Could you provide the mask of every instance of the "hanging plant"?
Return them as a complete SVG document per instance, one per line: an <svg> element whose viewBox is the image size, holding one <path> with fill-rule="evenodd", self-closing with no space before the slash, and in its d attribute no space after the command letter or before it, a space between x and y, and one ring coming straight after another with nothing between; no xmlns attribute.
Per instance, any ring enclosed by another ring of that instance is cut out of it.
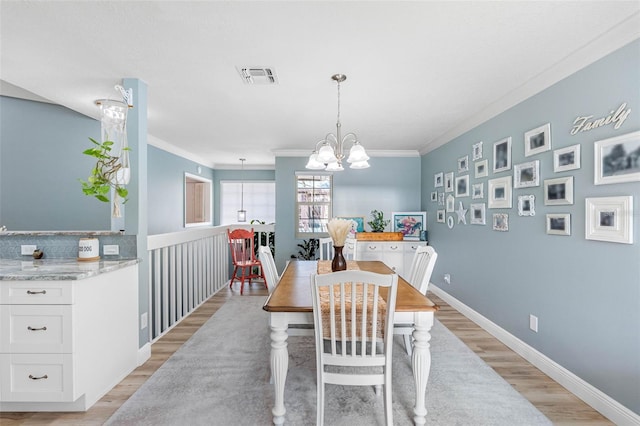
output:
<svg viewBox="0 0 640 426"><path fill-rule="evenodd" d="M95 146L84 151L83 154L96 158L97 160L95 165L86 181L80 180L83 193L88 196L92 196L102 202L109 202L109 196L111 188L115 189L114 210L114 217L120 217L118 205L118 198L123 198L123 204L128 201L128 191L123 184L129 179L126 175L129 171L128 167L124 167L122 163L122 158L118 156L112 156L111 152L114 142L107 140L101 143L92 138L88 138ZM128 151L131 149L125 146L121 151Z"/></svg>

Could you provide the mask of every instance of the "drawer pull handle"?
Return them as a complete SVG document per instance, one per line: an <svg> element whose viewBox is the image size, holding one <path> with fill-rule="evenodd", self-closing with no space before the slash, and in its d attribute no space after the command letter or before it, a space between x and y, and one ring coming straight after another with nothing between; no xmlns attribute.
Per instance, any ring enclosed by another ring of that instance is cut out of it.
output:
<svg viewBox="0 0 640 426"><path fill-rule="evenodd" d="M30 326L27 326L28 330L33 331L46 331L48 327L44 326L40 328L34 328Z"/></svg>
<svg viewBox="0 0 640 426"><path fill-rule="evenodd" d="M36 377L30 374L29 377L29 378L33 380L48 379L48 375L44 374L46 375L40 377Z"/></svg>
<svg viewBox="0 0 640 426"><path fill-rule="evenodd" d="M27 294L33 295L38 294L46 294L46 290L36 291L27 290Z"/></svg>

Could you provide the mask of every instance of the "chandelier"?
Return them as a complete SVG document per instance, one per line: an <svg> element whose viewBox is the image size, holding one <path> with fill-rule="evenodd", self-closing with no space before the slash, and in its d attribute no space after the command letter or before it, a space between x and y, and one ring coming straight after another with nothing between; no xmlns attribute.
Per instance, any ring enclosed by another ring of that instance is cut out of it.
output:
<svg viewBox="0 0 640 426"><path fill-rule="evenodd" d="M349 133L342 137L341 134L340 111L340 83L346 80L346 75L342 74L336 74L331 77L337 84L337 94L338 106L337 113L336 134L328 133L325 138L317 143L313 152L309 157L308 162L305 167L309 169L315 170L340 171L344 170L342 163L345 157L345 147L347 143L351 143L352 145L349 151L349 156L346 161L350 164L350 168L355 169L362 169L370 167L368 162L369 158L360 142L354 133Z"/></svg>

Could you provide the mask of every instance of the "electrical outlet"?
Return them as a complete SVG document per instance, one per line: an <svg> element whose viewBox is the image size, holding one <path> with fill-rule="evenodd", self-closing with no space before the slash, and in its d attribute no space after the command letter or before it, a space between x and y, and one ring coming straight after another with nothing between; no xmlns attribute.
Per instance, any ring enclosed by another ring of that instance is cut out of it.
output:
<svg viewBox="0 0 640 426"><path fill-rule="evenodd" d="M103 248L103 254L106 255L119 255L119 245L104 245Z"/></svg>
<svg viewBox="0 0 640 426"><path fill-rule="evenodd" d="M35 245L21 245L21 255L33 255L33 253L37 248L37 246Z"/></svg>
<svg viewBox="0 0 640 426"><path fill-rule="evenodd" d="M450 274L444 274L444 282L448 284L451 284L451 279Z"/></svg>
<svg viewBox="0 0 640 426"><path fill-rule="evenodd" d="M140 315L140 329L143 330L148 327L148 313L146 312Z"/></svg>
<svg viewBox="0 0 640 426"><path fill-rule="evenodd" d="M538 319L536 316L532 315L531 314L529 320L530 324L530 326L529 324L531 330L537 333L538 331Z"/></svg>

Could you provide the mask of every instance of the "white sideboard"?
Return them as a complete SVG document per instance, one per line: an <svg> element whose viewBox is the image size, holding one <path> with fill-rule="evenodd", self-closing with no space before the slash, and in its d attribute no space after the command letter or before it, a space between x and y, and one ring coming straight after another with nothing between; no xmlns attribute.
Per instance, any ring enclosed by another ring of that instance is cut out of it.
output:
<svg viewBox="0 0 640 426"><path fill-rule="evenodd" d="M138 264L84 279L70 280L0 280L0 411L85 411L137 367L138 337Z"/></svg>
<svg viewBox="0 0 640 426"><path fill-rule="evenodd" d="M415 251L418 247L427 245L427 241L401 241L357 241L357 260L377 260L382 261L388 266L392 268L398 275L402 276L410 270L411 265Z"/></svg>

